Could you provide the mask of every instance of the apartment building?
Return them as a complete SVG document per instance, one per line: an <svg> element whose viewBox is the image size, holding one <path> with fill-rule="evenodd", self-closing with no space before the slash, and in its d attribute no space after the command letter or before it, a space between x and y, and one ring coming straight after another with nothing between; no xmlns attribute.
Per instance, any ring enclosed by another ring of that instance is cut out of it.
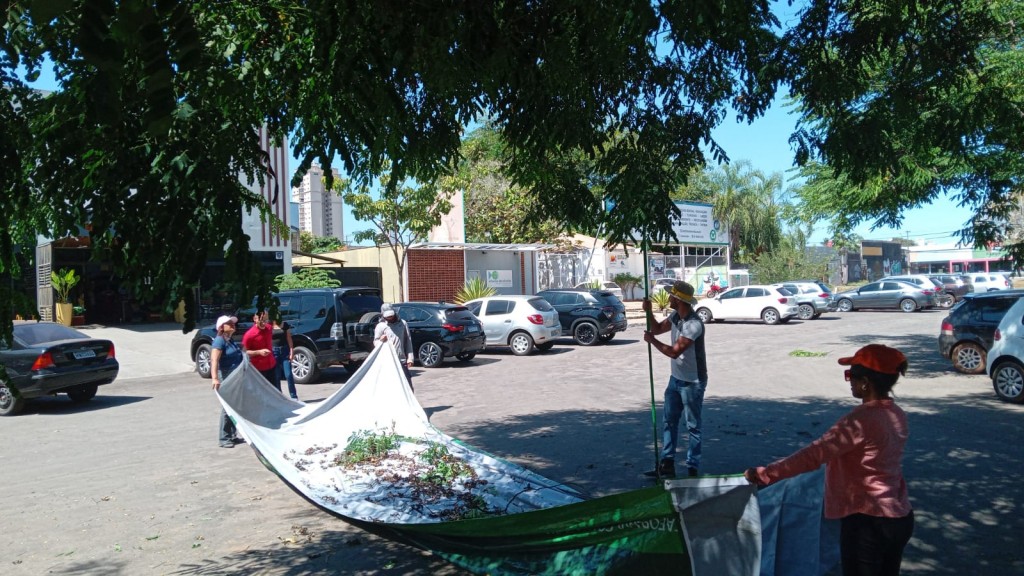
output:
<svg viewBox="0 0 1024 576"><path fill-rule="evenodd" d="M292 201L298 205L298 212L299 216L297 224L300 231L310 232L314 235L324 237L335 237L344 242L343 217L342 211L343 207L342 199L338 194L326 189L323 180L324 173L323 169L318 163L314 162L303 178L301 185L292 189ZM337 170L332 169L334 178L341 179Z"/></svg>

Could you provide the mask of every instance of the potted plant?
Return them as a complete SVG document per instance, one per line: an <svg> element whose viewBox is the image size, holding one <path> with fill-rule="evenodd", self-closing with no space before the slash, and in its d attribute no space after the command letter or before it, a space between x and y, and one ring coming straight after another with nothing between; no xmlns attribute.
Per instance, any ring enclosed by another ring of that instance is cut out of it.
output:
<svg viewBox="0 0 1024 576"><path fill-rule="evenodd" d="M80 305L73 305L72 310L72 317L71 326L80 326L85 324L85 314L86 310L84 306Z"/></svg>
<svg viewBox="0 0 1024 576"><path fill-rule="evenodd" d="M57 302L55 305L56 317L56 321L66 326L70 326L72 321L73 309L71 302L69 300L71 290L76 286L80 279L74 269L61 269L55 272L51 272L51 283L56 294Z"/></svg>

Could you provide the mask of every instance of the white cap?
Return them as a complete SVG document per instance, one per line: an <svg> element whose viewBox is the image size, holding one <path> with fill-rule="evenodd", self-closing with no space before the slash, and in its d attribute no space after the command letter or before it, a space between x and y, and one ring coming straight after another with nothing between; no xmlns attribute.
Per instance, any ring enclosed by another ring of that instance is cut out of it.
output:
<svg viewBox="0 0 1024 576"><path fill-rule="evenodd" d="M385 318L389 318L395 316L395 312L390 303L384 303L381 308L382 316Z"/></svg>
<svg viewBox="0 0 1024 576"><path fill-rule="evenodd" d="M216 322L216 330L220 331L221 327L226 323L237 323L237 317L233 316L224 315L219 317Z"/></svg>

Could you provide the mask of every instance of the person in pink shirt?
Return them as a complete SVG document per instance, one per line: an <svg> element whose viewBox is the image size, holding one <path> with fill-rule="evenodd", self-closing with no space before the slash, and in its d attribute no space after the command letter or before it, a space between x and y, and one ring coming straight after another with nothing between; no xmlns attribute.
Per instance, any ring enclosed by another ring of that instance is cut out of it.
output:
<svg viewBox="0 0 1024 576"><path fill-rule="evenodd" d="M908 430L906 414L894 402L890 394L900 375L906 373L907 360L900 350L878 344L870 344L857 351L854 356L839 359L839 364L851 367L844 372L853 396L862 403L844 416L818 439L790 456L765 466L746 469L744 475L749 482L762 486L825 466L824 517L841 520L840 551L843 576L899 575L903 551L913 532L914 518L901 466Z"/></svg>

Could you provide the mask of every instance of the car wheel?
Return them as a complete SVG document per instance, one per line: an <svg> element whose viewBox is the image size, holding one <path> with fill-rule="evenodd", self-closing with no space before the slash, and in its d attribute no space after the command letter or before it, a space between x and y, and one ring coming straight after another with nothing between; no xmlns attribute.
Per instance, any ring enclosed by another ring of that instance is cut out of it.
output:
<svg viewBox="0 0 1024 576"><path fill-rule="evenodd" d="M519 356L524 356L530 354L534 347L534 342L531 336L524 332L516 332L509 338L509 345L513 354Z"/></svg>
<svg viewBox="0 0 1024 576"><path fill-rule="evenodd" d="M462 353L457 355L456 358L461 361L470 361L476 356L476 352L468 352Z"/></svg>
<svg viewBox="0 0 1024 576"><path fill-rule="evenodd" d="M1012 360L1004 360L995 365L992 371L992 378L994 390L999 397L1004 400L1016 403L1020 403L1024 402L1024 367Z"/></svg>
<svg viewBox="0 0 1024 576"><path fill-rule="evenodd" d="M946 309L952 308L956 301L955 297L950 294L942 294L937 297L937 303L939 308Z"/></svg>
<svg viewBox="0 0 1024 576"><path fill-rule="evenodd" d="M961 373L970 374L980 374L985 371L986 361L986 352L981 346L973 342L967 342L957 345L953 350L951 356L954 368Z"/></svg>
<svg viewBox="0 0 1024 576"><path fill-rule="evenodd" d="M800 304L798 310L798 317L802 320L809 320L815 317L814 307L809 304Z"/></svg>
<svg viewBox="0 0 1024 576"><path fill-rule="evenodd" d="M911 298L907 298L900 301L899 305L900 309L904 312L913 312L917 310L917 305L915 301Z"/></svg>
<svg viewBox="0 0 1024 576"><path fill-rule="evenodd" d="M201 344L197 349L195 357L195 371L203 378L211 378L211 346L208 344Z"/></svg>
<svg viewBox="0 0 1024 576"><path fill-rule="evenodd" d="M713 316L711 312L706 308L701 308L697 310L697 314L701 320L705 324L709 323L713 320Z"/></svg>
<svg viewBox="0 0 1024 576"><path fill-rule="evenodd" d="M601 342L606 342L604 343L611 341L615 337L615 333L610 333L608 334L602 335L599 337Z"/></svg>
<svg viewBox="0 0 1024 576"><path fill-rule="evenodd" d="M315 382L319 374L319 370L317 367L315 354L309 349L303 346L296 346L293 350L291 365L294 379L297 384L307 384Z"/></svg>
<svg viewBox="0 0 1024 576"><path fill-rule="evenodd" d="M839 300L837 305L839 311L844 312L848 312L853 311L854 307L853 302L850 300L846 298Z"/></svg>
<svg viewBox="0 0 1024 576"><path fill-rule="evenodd" d="M582 346L588 346L592 345L598 341L598 331L596 326L589 322L582 322L573 329L573 338L576 343Z"/></svg>
<svg viewBox="0 0 1024 576"><path fill-rule="evenodd" d="M67 394L71 401L78 403L88 401L95 397L98 390L98 385L81 385L68 390Z"/></svg>
<svg viewBox="0 0 1024 576"><path fill-rule="evenodd" d="M421 365L425 368L433 368L438 366L443 363L444 353L440 346L433 342L427 341L420 345L418 352L418 359Z"/></svg>
<svg viewBox="0 0 1024 576"><path fill-rule="evenodd" d="M23 398L16 398L10 389L5 386L0 386L0 416L10 416L15 415L22 411L25 402Z"/></svg>
<svg viewBox="0 0 1024 576"><path fill-rule="evenodd" d="M764 323L768 325L773 325L778 324L780 320L780 316L777 310L773 308L767 308L762 311L761 317Z"/></svg>

